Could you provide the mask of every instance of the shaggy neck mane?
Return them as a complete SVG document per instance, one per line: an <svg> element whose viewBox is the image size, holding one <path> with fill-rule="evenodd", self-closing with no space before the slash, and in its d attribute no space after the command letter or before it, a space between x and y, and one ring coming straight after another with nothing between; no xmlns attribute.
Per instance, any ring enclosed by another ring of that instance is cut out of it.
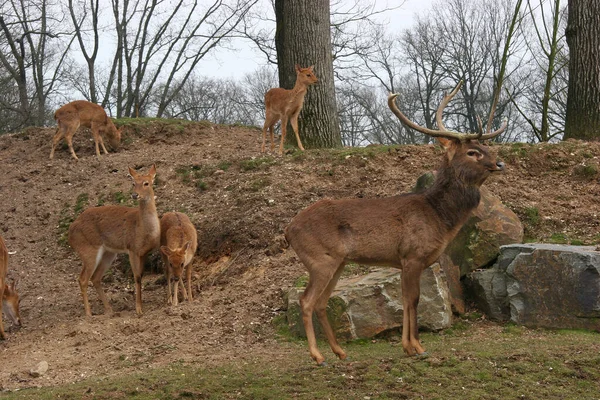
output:
<svg viewBox="0 0 600 400"><path fill-rule="evenodd" d="M451 229L463 224L466 220L471 212L477 207L480 201L480 193L478 185L465 183L461 178L461 174L449 163L445 156L442 164L437 171L435 180L432 186L423 193L429 203L447 227Z"/></svg>

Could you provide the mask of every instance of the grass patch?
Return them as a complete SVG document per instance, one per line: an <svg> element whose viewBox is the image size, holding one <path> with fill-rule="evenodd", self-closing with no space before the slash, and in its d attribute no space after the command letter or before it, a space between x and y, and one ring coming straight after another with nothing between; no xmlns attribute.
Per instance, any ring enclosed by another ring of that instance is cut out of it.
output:
<svg viewBox="0 0 600 400"><path fill-rule="evenodd" d="M431 357L424 359L405 357L399 342L379 339L355 341L343 344L352 361L336 360L322 340L318 344L327 359L328 367L318 367L309 358L305 340L288 341L283 338L273 346L279 346L280 351L268 354L244 354L207 363L202 360L190 365L177 362L158 368L144 368L143 373L120 373L55 387L35 388L3 393L3 399L105 399L124 398L147 399L351 399L362 400L367 399L484 399L525 398L530 399L597 398L600 387L600 347L599 334L591 332L531 330L523 327L517 339L490 323L473 324L455 336L424 332L421 337ZM117 355L124 366L149 356L151 348L143 354L130 356Z"/></svg>
<svg viewBox="0 0 600 400"><path fill-rule="evenodd" d="M574 167L573 171L573 175L579 178L584 179L590 180L595 178L598 174L598 168L596 165L592 164L588 164L586 165L578 165Z"/></svg>
<svg viewBox="0 0 600 400"><path fill-rule="evenodd" d="M204 179L214 174L215 170L222 169L217 166L197 164L193 164L195 165L180 167L175 170L177 176L181 179L184 184L191 185L195 186L199 191L205 191L209 189L209 185Z"/></svg>
<svg viewBox="0 0 600 400"><path fill-rule="evenodd" d="M249 188L250 191L257 192L266 187L270 186L272 182L269 178L265 177L261 177L261 178L256 179L251 182Z"/></svg>
<svg viewBox="0 0 600 400"><path fill-rule="evenodd" d="M266 169L270 166L276 163L275 159L271 157L261 157L257 158L253 158L239 161L241 171L245 172L260 169Z"/></svg>
<svg viewBox="0 0 600 400"><path fill-rule="evenodd" d="M548 240L549 243L558 244L567 244L569 241L566 235L562 233L553 233Z"/></svg>
<svg viewBox="0 0 600 400"><path fill-rule="evenodd" d="M72 207L67 203L65 203L59 215L58 228L58 242L60 246L68 246L68 232L71 224L84 210L88 206L89 196L87 193L82 193L77 196L75 203Z"/></svg>

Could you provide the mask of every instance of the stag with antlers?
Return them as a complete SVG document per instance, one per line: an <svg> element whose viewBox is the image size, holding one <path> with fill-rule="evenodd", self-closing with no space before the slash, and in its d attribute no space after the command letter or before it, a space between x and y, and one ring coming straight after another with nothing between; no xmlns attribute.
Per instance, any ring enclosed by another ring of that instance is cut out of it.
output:
<svg viewBox="0 0 600 400"><path fill-rule="evenodd" d="M480 121L480 132L466 134L447 130L442 121L442 111L462 85L461 81L452 92L444 96L436 115L438 130L422 127L409 120L395 105L396 93L388 97L388 106L402 123L415 130L437 138L446 151L432 186L424 191L384 198L362 199L321 200L300 212L291 222L285 232L287 240L309 272L309 281L301 300L302 316L311 356L318 364L324 364L324 358L317 348L312 317L315 311L332 350L341 360L347 356L337 341L326 315L326 304L347 262L394 267L402 270L403 321L402 328L402 346L407 356L427 354L419 341L417 322L417 309L420 293L420 278L422 271L436 261L447 245L455 236L480 201L480 186L492 174L504 170L504 164L497 161L480 140L494 138L506 129L506 121L498 130L491 132L491 121L484 134Z"/></svg>

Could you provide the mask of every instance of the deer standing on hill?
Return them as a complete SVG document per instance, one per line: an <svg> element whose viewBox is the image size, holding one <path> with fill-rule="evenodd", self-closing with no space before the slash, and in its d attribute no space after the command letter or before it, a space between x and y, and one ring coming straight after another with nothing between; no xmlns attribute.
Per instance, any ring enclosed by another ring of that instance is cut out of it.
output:
<svg viewBox="0 0 600 400"><path fill-rule="evenodd" d="M83 266L79 279L86 315L90 317L92 315L88 299L87 290L90 277L99 297L103 302L105 313L111 313L112 309L103 290L101 280L103 275L119 253L125 253L129 255L129 259L135 282L136 310L138 315L142 315L142 279L145 256L152 250L158 248L160 244L160 224L155 204L153 184L157 168L153 165L146 175L139 174L133 169L129 167L129 174L133 181L133 189L132 198L139 201L139 207L113 206L104 206L87 208L70 226L68 239L71 246L82 260Z"/></svg>
<svg viewBox="0 0 600 400"><path fill-rule="evenodd" d="M56 111L54 117L58 124L56 132L54 136L50 155L50 159L53 159L56 146L62 137L64 136L69 148L71 154L74 159L79 160L72 146L72 139L79 126L83 126L91 129L95 144L96 157L100 157L99 143L106 154L108 153L100 133L105 133L113 150L119 147L121 139L121 130L117 129L102 107L89 101L81 100L68 103Z"/></svg>
<svg viewBox="0 0 600 400"><path fill-rule="evenodd" d="M178 305L178 290L183 271L186 267L187 291L182 281L182 288L185 299L192 301L193 299L191 284L192 270L192 261L197 248L197 233L193 224L185 214L177 212L168 212L163 215L160 221L161 237L161 245L160 249L162 254L167 282L168 298L168 304ZM170 286L173 285L173 294Z"/></svg>
<svg viewBox="0 0 600 400"><path fill-rule="evenodd" d="M265 95L265 100L266 116L263 128L263 138L261 152L265 153L265 147L267 127L270 133L271 143L271 151L274 151L274 125L281 119L281 141L279 150L279 154L283 155L283 150L288 121L290 121L296 137L299 149L304 151L298 132L298 117L303 105L308 86L317 83L318 80L313 70L314 66L302 69L297 63L295 67L297 78L294 88L290 90L279 88L270 89Z"/></svg>
<svg viewBox="0 0 600 400"><path fill-rule="evenodd" d="M425 134L436 137L446 150L432 187L419 193L404 194L388 198L321 200L298 213L286 229L285 234L287 240L309 272L309 281L301 300L302 316L312 358L320 365L325 360L317 348L312 317L315 310L333 352L342 360L347 355L338 343L326 315L327 302L347 262L394 267L402 270L403 323L402 328L402 346L407 355L426 354L419 340L417 322L417 309L420 293L420 278L422 271L437 259L480 202L480 186L491 174L504 170L504 164L497 161L479 141L491 138L505 130L506 122L493 133L489 123L485 135L479 119L480 134L462 134L447 130L441 120L442 111L459 89L461 81L450 95L445 95L437 111L436 118L439 130L428 129L413 123L399 111L395 104L395 94L388 97L388 105L395 115L407 126Z"/></svg>
<svg viewBox="0 0 600 400"><path fill-rule="evenodd" d="M3 325L2 316L3 312L8 316L14 325L20 326L21 322L19 308L19 297L16 288L16 281L13 281L9 286L6 282L6 278L8 269L8 252L2 237L0 235L0 302L2 306L0 309L0 340L6 339L6 336Z"/></svg>

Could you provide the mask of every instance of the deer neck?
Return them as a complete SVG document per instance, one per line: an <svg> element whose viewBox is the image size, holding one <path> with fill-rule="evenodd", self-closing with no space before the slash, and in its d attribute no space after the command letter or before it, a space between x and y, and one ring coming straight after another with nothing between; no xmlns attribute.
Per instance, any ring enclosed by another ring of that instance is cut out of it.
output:
<svg viewBox="0 0 600 400"><path fill-rule="evenodd" d="M291 97L295 99L299 99L301 101L303 100L305 95L307 92L307 85L304 84L297 80L293 89L291 89Z"/></svg>
<svg viewBox="0 0 600 400"><path fill-rule="evenodd" d="M478 185L465 183L460 180L455 169L447 164L438 169L435 180L432 186L424 192L424 196L449 230L458 230L466 221L474 209L476 209L480 201L480 190Z"/></svg>
<svg viewBox="0 0 600 400"><path fill-rule="evenodd" d="M160 222L158 216L154 198L154 194L147 200L140 200L139 205L139 223L143 230L151 233L160 235Z"/></svg>

